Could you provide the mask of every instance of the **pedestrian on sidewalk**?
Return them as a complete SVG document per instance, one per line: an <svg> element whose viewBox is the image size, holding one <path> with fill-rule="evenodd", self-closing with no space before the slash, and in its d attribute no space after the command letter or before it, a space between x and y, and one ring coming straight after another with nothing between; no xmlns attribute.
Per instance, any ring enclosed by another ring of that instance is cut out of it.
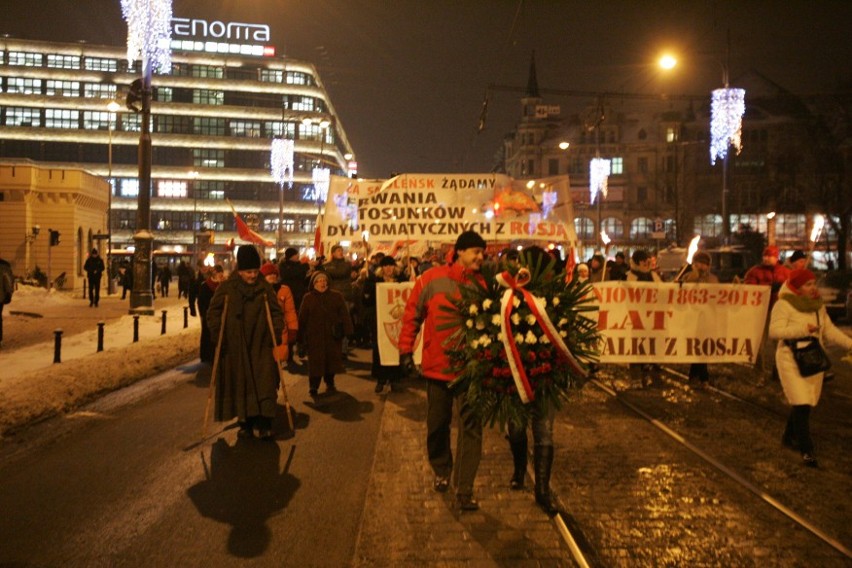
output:
<svg viewBox="0 0 852 568"><path fill-rule="evenodd" d="M12 301L14 290L14 278L11 267L9 262L0 257L0 347L2 347L3 335L3 310L4 306Z"/></svg>
<svg viewBox="0 0 852 568"><path fill-rule="evenodd" d="M89 293L90 307L98 307L99 302L100 286L101 278L105 268L104 262L100 257L97 249L93 247L89 257L84 264L84 270L87 274Z"/></svg>
<svg viewBox="0 0 852 568"><path fill-rule="evenodd" d="M172 277L172 273L167 262L160 270L158 276L160 284L160 288L162 297L168 297L170 284Z"/></svg>
<svg viewBox="0 0 852 568"><path fill-rule="evenodd" d="M707 283L714 284L720 283L718 277L711 272L711 258L708 252L698 251L693 255L693 259L691 264L692 270L685 275L682 280L684 283L705 284ZM688 376L691 381L696 381L703 386L709 382L709 373L707 363L692 363L690 367Z"/></svg>
<svg viewBox="0 0 852 568"><path fill-rule="evenodd" d="M218 365L218 376L213 378L216 388L214 417L216 421L228 421L237 417L240 438L252 438L256 428L261 439L270 441L274 439L272 422L276 412L279 377L278 363L273 350L276 338L280 337L284 327L283 315L272 288L260 275L261 257L253 245L242 245L237 252L237 270L216 289L207 313L207 320L212 340L216 342L222 329L223 338ZM270 330L269 314L273 322Z"/></svg>
<svg viewBox="0 0 852 568"><path fill-rule="evenodd" d="M220 265L215 265L209 272L207 277L202 283L198 285L197 302L198 310L200 315L201 333L199 354L202 363L213 364L215 346L211 337L206 317L212 299L216 290L225 279L224 268Z"/></svg>
<svg viewBox="0 0 852 568"><path fill-rule="evenodd" d="M308 292L304 295L298 316L299 339L301 346L300 351L308 355L309 394L313 397L317 397L320 384L324 380L326 387L326 393L333 393L337 391L334 380L335 375L345 371L343 353L343 338L353 334L354 330L346 301L341 293L330 289L328 274L322 271L315 271L311 278Z"/></svg>
<svg viewBox="0 0 852 568"><path fill-rule="evenodd" d="M811 337L817 337L821 344L827 342L852 351L852 338L836 328L828 316L816 286L816 276L808 269L796 269L791 272L785 284L779 291L779 298L772 310L769 328L769 336L778 341L775 356L781 385L791 409L782 439L783 446L799 450L803 464L809 467L817 467L818 463L814 455L814 448L809 428L809 419L812 408L816 406L820 398L824 376L823 372L803 377L794 358L790 344Z"/></svg>
<svg viewBox="0 0 852 568"><path fill-rule="evenodd" d="M476 231L466 231L457 237L451 263L429 269L417 279L406 304L399 341L400 362L407 376L416 372L413 360L415 340L422 326L424 347L422 373L427 382L427 449L429 461L435 475L433 486L435 491L446 492L449 488L451 474L454 482L457 503L462 510L478 510L479 504L473 497L474 484L482 452L482 425L465 398L466 392L451 388L450 383L458 376L447 372L451 365L446 351L452 347L447 344L454 331L440 325L444 309L452 309L452 299L460 297L459 286L472 278L483 281L479 272L484 259L486 243ZM460 417L456 454L457 459L454 464L450 438L454 402L459 405Z"/></svg>

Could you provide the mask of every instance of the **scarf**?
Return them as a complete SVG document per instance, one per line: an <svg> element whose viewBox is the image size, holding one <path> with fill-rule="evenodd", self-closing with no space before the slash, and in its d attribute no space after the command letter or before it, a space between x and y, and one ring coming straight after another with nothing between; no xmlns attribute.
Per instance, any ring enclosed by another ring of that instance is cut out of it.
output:
<svg viewBox="0 0 852 568"><path fill-rule="evenodd" d="M818 311L823 305L822 299L819 297L811 297L789 294L783 294L780 299L787 301L798 311L804 313L813 313Z"/></svg>

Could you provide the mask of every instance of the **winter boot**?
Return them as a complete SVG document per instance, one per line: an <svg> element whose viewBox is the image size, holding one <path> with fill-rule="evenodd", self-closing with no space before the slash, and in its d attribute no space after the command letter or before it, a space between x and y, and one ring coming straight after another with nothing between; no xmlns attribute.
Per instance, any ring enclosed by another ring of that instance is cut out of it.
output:
<svg viewBox="0 0 852 568"><path fill-rule="evenodd" d="M549 485L554 455L554 448L551 446L544 446L534 445L535 494L535 499L537 504L549 515L556 515L559 511L558 504L555 496L551 491Z"/></svg>
<svg viewBox="0 0 852 568"><path fill-rule="evenodd" d="M508 436L511 451L514 465L514 472L510 482L510 488L513 490L519 490L523 489L528 458L527 454L528 450L528 443L525 430L521 435L513 437L512 435Z"/></svg>

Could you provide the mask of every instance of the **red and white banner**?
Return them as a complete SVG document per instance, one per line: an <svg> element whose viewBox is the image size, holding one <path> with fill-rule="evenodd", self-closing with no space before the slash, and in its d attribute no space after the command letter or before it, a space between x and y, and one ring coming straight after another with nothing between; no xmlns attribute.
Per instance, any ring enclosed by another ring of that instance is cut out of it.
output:
<svg viewBox="0 0 852 568"><path fill-rule="evenodd" d="M596 283L593 290L599 305L597 315L599 331L601 335L600 361L605 363L754 363L759 352L769 305L769 287L743 284L690 284L623 282Z"/></svg>
<svg viewBox="0 0 852 568"><path fill-rule="evenodd" d="M370 242L412 240L436 242L454 242L459 234L468 230L475 230L487 241L505 242L519 240L576 243L569 180L566 175L541 178L533 182L518 180L499 174L403 174L388 180L362 180L332 176L324 217L322 241L360 240L365 233Z"/></svg>
<svg viewBox="0 0 852 568"><path fill-rule="evenodd" d="M376 315L378 322L378 331L376 340L379 348L380 361L382 365L399 365L398 341L402 327L402 320L406 303L414 285L412 281L402 283L379 283L376 287ZM416 364L421 364L422 354L421 334L418 334L415 344L414 360Z"/></svg>

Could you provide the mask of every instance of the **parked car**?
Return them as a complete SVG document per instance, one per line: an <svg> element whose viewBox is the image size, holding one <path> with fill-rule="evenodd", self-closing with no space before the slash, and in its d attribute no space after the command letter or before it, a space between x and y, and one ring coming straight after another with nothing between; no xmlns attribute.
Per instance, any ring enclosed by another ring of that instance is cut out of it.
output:
<svg viewBox="0 0 852 568"><path fill-rule="evenodd" d="M852 271L831 271L819 275L817 281L817 287L829 315L835 323L841 320L852 323Z"/></svg>

